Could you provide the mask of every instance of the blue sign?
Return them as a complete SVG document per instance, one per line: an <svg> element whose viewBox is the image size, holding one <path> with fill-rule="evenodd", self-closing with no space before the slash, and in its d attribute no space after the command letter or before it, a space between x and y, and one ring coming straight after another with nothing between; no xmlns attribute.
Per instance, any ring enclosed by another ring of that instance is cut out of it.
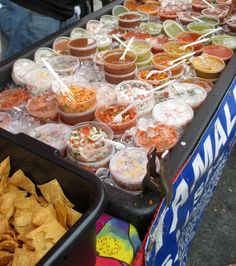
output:
<svg viewBox="0 0 236 266"><path fill-rule="evenodd" d="M204 210L211 198L214 190L218 182L236 137L236 76L233 82L200 140L194 151L173 184L173 195L171 203L167 209L166 205L164 200L162 204L151 229L145 248L145 258L146 266L171 266L179 265L181 266L186 264L187 253L191 242L195 234Z"/></svg>

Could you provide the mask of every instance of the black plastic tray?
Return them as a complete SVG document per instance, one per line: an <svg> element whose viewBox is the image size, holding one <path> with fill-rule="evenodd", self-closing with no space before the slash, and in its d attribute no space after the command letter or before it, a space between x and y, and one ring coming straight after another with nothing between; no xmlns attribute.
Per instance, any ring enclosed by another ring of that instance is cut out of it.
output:
<svg viewBox="0 0 236 266"><path fill-rule="evenodd" d="M75 209L83 213L82 217L69 229L66 233L46 254L36 265L65 265L76 266L78 265L91 266L95 265L96 253L95 245L96 241L95 222L102 213L105 208L105 195L102 183L94 176L77 168L72 166L63 160L58 159L54 155L54 151L48 145L36 145L32 139L20 134L17 137L5 131L0 129L0 162L10 155L11 165L11 171L13 174L15 170L22 169L29 178L36 184L42 184L56 178L62 187L65 194L75 205Z"/></svg>
<svg viewBox="0 0 236 266"><path fill-rule="evenodd" d="M190 124L185 131L176 147L172 151L170 155L170 166L168 170L168 178L173 180L173 178L194 149L210 120L213 116L236 73L236 54L228 64L221 76L216 83L213 89L202 106L196 111L194 119ZM142 238L146 232L155 211L161 200L160 194L147 189L142 196L134 196L108 184L105 184L105 189L107 193L108 205L107 210L110 214L130 222L137 228L141 237ZM74 27L85 27L88 20L94 19L98 19L105 14L111 14L112 9L115 5L122 4L124 0L116 0L105 7L85 17L79 21L69 26L63 30L59 31L36 43L27 49L18 54L14 57L8 60L0 62L0 89L10 82L11 82L11 73L12 67L16 59L21 58L27 58L32 59L36 49L43 46L51 47L53 40L59 36L68 36ZM180 144L184 141L184 145Z"/></svg>

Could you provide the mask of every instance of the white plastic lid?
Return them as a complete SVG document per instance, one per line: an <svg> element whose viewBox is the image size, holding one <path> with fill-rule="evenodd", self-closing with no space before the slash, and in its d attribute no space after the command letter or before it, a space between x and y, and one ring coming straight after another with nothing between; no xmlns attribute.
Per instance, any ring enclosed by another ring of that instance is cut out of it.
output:
<svg viewBox="0 0 236 266"><path fill-rule="evenodd" d="M156 104L153 109L152 114L154 119L158 122L169 125L179 128L183 127L187 125L187 123L191 121L194 115L194 113L191 107L182 101L174 99L171 99L166 101Z"/></svg>

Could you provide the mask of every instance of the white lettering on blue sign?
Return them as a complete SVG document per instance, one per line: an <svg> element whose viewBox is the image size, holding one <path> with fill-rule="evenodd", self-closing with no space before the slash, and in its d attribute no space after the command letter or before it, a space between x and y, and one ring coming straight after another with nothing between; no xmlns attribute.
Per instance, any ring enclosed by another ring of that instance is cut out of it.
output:
<svg viewBox="0 0 236 266"><path fill-rule="evenodd" d="M175 266L180 265L185 265L189 246L194 236L198 225L204 210L208 203L218 182L231 149L236 137L236 77L207 128L202 136L200 141L173 185L173 198L171 203L167 210L164 201L152 226L145 248L146 266L167 265L171 265Z"/></svg>

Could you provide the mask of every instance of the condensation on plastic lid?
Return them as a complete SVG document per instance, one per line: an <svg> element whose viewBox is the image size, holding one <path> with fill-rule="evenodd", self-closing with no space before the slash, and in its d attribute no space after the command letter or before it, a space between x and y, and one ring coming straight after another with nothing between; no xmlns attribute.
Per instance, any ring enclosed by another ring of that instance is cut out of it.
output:
<svg viewBox="0 0 236 266"><path fill-rule="evenodd" d="M156 104L153 109L152 114L155 121L165 124L174 126L178 128L180 128L186 126L192 119L194 115L193 109L182 101L174 99L169 99L169 100Z"/></svg>
<svg viewBox="0 0 236 266"><path fill-rule="evenodd" d="M68 141L72 128L69 126L64 124L48 123L49 124L42 125L33 129L34 130L30 131L29 135L53 147L59 150L63 150L65 149L67 144L67 139Z"/></svg>
<svg viewBox="0 0 236 266"><path fill-rule="evenodd" d="M143 118L141 118L138 120L138 124L137 126L139 130L143 131L147 131L149 127L150 121L149 119L145 118L141 117Z"/></svg>
<svg viewBox="0 0 236 266"><path fill-rule="evenodd" d="M36 64L32 60L26 59L22 58L24 59L19 59L14 63L12 73L12 78L15 83L20 85L24 85L25 83L24 77L26 73L34 68L35 68Z"/></svg>
<svg viewBox="0 0 236 266"><path fill-rule="evenodd" d="M34 55L34 60L37 64L42 65L43 63L41 59L42 57L45 58L51 58L55 56L56 56L60 55L54 50L50 48L46 47L42 47L38 49L37 49Z"/></svg>

